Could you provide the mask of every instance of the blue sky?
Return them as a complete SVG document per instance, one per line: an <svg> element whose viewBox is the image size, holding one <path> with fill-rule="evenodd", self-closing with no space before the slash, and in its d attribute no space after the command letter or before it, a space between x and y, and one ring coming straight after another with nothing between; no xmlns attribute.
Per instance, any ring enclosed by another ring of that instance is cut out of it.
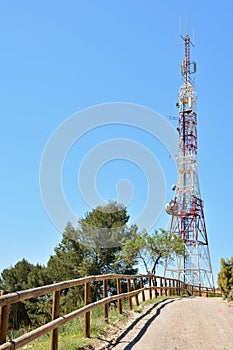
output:
<svg viewBox="0 0 233 350"><path fill-rule="evenodd" d="M1 169L1 240L0 271L14 264L24 257L33 263L46 263L55 246L61 239L61 234L51 222L44 208L40 194L39 179L40 163L44 148L54 130L70 116L93 105L111 102L130 102L153 109L168 119L170 115L176 115L177 92L180 85L179 66L184 53L179 36L179 22L182 17L182 28L185 33L185 22L188 14L190 31L195 28L195 47L192 51L192 58L197 61L196 85L198 97L199 173L202 196L205 203L205 213L212 261L215 277L219 269L219 259L233 256L233 235L231 224L233 190L232 185L232 155L233 139L232 134L233 58L232 23L233 3L229 0L214 3L210 0L196 1L148 1L129 0L109 1L105 0L93 1L25 1L9 1L0 3L0 51ZM114 127L110 125L86 134L71 148L64 163L63 186L67 200L79 217L91 209L81 197L77 176L79 167L86 154L98 144L111 138L130 138L145 146L158 158L166 178L168 200L173 196L170 187L176 180L176 169L167 152L151 135L136 128L119 125ZM131 182L134 189L132 201L128 207L132 220L139 214L146 197L147 185L143 171L131 162L119 159L108 163L100 169L96 181L97 190L105 200L116 199L115 184L124 177ZM154 228L167 226L168 217L163 213Z"/></svg>

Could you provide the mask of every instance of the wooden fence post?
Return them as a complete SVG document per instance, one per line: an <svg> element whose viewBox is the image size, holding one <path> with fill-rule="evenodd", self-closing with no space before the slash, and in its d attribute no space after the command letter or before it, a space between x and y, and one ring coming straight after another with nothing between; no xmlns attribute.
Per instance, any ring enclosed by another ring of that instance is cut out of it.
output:
<svg viewBox="0 0 233 350"><path fill-rule="evenodd" d="M121 281L118 277L117 279L117 293L118 295L121 294ZM122 299L118 299L118 313L121 314L122 314Z"/></svg>
<svg viewBox="0 0 233 350"><path fill-rule="evenodd" d="M164 295L163 294L163 287L162 289L163 286L162 279L160 276L160 296Z"/></svg>
<svg viewBox="0 0 233 350"><path fill-rule="evenodd" d="M59 317L60 307L60 291L54 291L53 294L52 311L52 320L54 320ZM51 331L51 344L50 349L53 350L58 350L58 328L55 329Z"/></svg>
<svg viewBox="0 0 233 350"><path fill-rule="evenodd" d="M143 288L144 288L143 277L140 277L140 287ZM145 301L145 293L143 289L142 294L142 301Z"/></svg>
<svg viewBox="0 0 233 350"><path fill-rule="evenodd" d="M0 345L5 343L6 341L6 339L8 328L9 319L10 305L5 305L1 307L0 308ZM6 294L7 294L7 292L3 290L1 290L1 294L0 295L2 296Z"/></svg>
<svg viewBox="0 0 233 350"><path fill-rule="evenodd" d="M155 290L154 288L155 298L157 298L157 281L155 275L154 278L154 282Z"/></svg>
<svg viewBox="0 0 233 350"><path fill-rule="evenodd" d="M108 280L103 280L103 290L104 298L108 297ZM107 324L108 320L108 303L104 304L104 320Z"/></svg>
<svg viewBox="0 0 233 350"><path fill-rule="evenodd" d="M152 299L152 289L151 288L149 290L149 299ZM150 287L151 287L151 281L151 277L148 277L149 287Z"/></svg>
<svg viewBox="0 0 233 350"><path fill-rule="evenodd" d="M199 283L199 295L201 298L201 285Z"/></svg>
<svg viewBox="0 0 233 350"><path fill-rule="evenodd" d="M171 293L171 281L169 278L168 283L168 296L169 296L173 295Z"/></svg>
<svg viewBox="0 0 233 350"><path fill-rule="evenodd" d="M131 290L131 280L129 279L127 279L127 289L129 293ZM133 306L132 303L132 298L130 295L128 298L129 307L132 311Z"/></svg>
<svg viewBox="0 0 233 350"><path fill-rule="evenodd" d="M181 294L179 295L183 295L184 293L184 282L180 281L180 292Z"/></svg>
<svg viewBox="0 0 233 350"><path fill-rule="evenodd" d="M165 296L167 296L167 281L165 277L164 279L165 292Z"/></svg>
<svg viewBox="0 0 233 350"><path fill-rule="evenodd" d="M175 290L175 280L173 280L172 283L172 294L173 296L176 295Z"/></svg>
<svg viewBox="0 0 233 350"><path fill-rule="evenodd" d="M137 285L135 277L133 280L134 290L136 290L137 289ZM138 294L135 295L136 305L139 306L139 303Z"/></svg>
<svg viewBox="0 0 233 350"><path fill-rule="evenodd" d="M183 294L185 294L187 289L186 283L184 281L183 286Z"/></svg>
<svg viewBox="0 0 233 350"><path fill-rule="evenodd" d="M90 311L89 311L84 314L84 336L85 338L89 338L90 336ZM88 282L86 283L85 284L84 297L84 301L85 305L88 305L90 302L90 283Z"/></svg>

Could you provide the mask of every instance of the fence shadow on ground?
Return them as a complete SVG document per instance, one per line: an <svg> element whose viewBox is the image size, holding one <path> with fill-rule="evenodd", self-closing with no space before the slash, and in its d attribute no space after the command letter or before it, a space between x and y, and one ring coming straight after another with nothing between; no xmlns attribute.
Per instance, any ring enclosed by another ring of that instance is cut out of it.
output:
<svg viewBox="0 0 233 350"><path fill-rule="evenodd" d="M151 324L160 314L161 310L169 304L175 302L173 301L178 301L182 299L178 298L176 299L166 299L160 302L157 302L151 307L142 315L132 322L132 323L117 339L108 341L108 340L100 338L100 336L98 339L103 341L103 340L108 343L107 348L109 349L113 349L122 342L122 341L133 328L142 320L151 314L152 311L157 308L156 313L151 316L143 326L139 332L133 340L128 343L124 349L125 350L131 350L134 345L140 340L147 330L148 328Z"/></svg>

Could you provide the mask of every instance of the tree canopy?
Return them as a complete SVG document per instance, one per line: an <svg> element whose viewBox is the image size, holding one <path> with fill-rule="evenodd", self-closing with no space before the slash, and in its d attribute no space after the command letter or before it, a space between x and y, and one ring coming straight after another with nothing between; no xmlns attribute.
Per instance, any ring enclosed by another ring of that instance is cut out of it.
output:
<svg viewBox="0 0 233 350"><path fill-rule="evenodd" d="M233 255L230 259L226 259L226 260L222 258L220 262L221 266L221 269L219 273L218 274L218 285L220 290L223 294L224 298L228 299L229 300L233 300Z"/></svg>
<svg viewBox="0 0 233 350"><path fill-rule="evenodd" d="M86 275L95 275L109 273L135 273L136 269L115 262L115 255L121 248L121 241L129 238L136 229L134 226L130 227L127 226L129 218L126 207L115 202L111 202L104 207L99 206L95 209L85 215L85 217L80 219L76 229L69 223L64 231L62 241L55 249L55 254L49 259L47 267L49 276L57 281L74 278L82 277Z"/></svg>
<svg viewBox="0 0 233 350"><path fill-rule="evenodd" d="M117 255L117 260L120 260L131 266L135 264L142 263L145 269L148 274L155 274L157 265L162 264L167 260L173 260L177 255L182 256L184 255L184 245L183 241L181 237L174 234L168 232L162 229L158 230L160 231L155 230L151 235L145 230L141 232L135 231L132 234L131 238L123 242L121 249Z"/></svg>
<svg viewBox="0 0 233 350"><path fill-rule="evenodd" d="M47 275L45 268L39 264L34 265L30 263L25 259L20 260L15 266L7 269L4 269L1 275L1 287L6 290L10 292L20 290L37 287L50 283L50 280Z"/></svg>

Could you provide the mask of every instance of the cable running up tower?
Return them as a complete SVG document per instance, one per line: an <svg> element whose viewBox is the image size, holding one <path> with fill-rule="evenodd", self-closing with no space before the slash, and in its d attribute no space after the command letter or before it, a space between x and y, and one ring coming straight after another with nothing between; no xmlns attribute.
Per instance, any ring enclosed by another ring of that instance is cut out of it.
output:
<svg viewBox="0 0 233 350"><path fill-rule="evenodd" d="M196 92L191 75L196 72L196 63L190 61L190 47L191 41L188 33L183 37L185 49L185 57L182 62L181 69L181 73L183 80L183 84L179 90L177 106L179 110L178 123L179 142L178 146L179 150L177 160L178 176L175 188L175 198L166 205L166 212L171 215L170 232L181 236L185 246L185 253L183 258L177 258L177 266L166 265L164 274L168 274L187 283L213 288L214 284L205 222L204 213L198 178L197 141L197 124L196 101Z"/></svg>

